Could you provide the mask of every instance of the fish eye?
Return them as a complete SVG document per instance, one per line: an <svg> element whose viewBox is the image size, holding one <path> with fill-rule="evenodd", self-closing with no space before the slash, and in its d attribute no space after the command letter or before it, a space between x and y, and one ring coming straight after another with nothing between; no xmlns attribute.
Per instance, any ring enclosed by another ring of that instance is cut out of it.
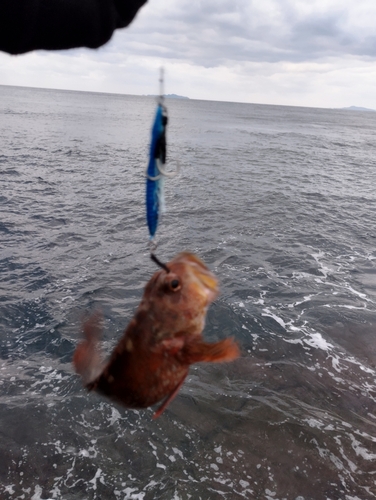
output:
<svg viewBox="0 0 376 500"><path fill-rule="evenodd" d="M177 279L173 279L169 284L171 290L173 291L177 291L181 288L180 281Z"/></svg>

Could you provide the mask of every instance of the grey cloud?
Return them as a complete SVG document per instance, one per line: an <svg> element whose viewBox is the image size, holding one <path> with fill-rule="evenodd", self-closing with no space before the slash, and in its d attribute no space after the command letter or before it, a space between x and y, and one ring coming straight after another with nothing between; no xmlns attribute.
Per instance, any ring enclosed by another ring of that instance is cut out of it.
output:
<svg viewBox="0 0 376 500"><path fill-rule="evenodd" d="M322 13L298 20L292 24L289 38L287 42L294 56L298 60L313 60L319 58L331 56L349 55L354 53L356 45L356 37L344 29L344 21L348 17L345 11L337 11L324 14Z"/></svg>
<svg viewBox="0 0 376 500"><path fill-rule="evenodd" d="M167 7L158 8L158 3L149 0L150 12L147 5L139 19L111 45L106 50L142 56L162 57L208 67L245 62L274 62L287 61L291 62L312 61L331 56L336 57L345 55L376 56L375 36L364 32L351 25L351 13L355 2L337 2L337 6L329 8L327 2L316 2L317 9L303 14L302 7L307 5L305 0L273 0L264 3L251 0L189 0L169 2Z"/></svg>

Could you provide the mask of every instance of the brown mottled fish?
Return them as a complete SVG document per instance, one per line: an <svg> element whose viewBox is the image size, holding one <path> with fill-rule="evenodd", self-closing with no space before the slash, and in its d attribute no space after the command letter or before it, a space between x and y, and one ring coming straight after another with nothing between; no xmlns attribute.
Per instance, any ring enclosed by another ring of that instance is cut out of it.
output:
<svg viewBox="0 0 376 500"><path fill-rule="evenodd" d="M161 270L154 274L146 286L142 300L135 314L107 363L102 363L98 345L101 334L101 315L95 314L83 325L84 339L76 348L73 361L77 373L81 375L84 383L88 390L95 390L105 395L129 408L145 408L164 400L161 406L154 414L154 418L158 417L177 394L187 375L191 364L199 362L223 362L233 360L239 356L239 347L231 337L214 343L205 342L202 337L208 305L218 296L218 281L198 257L190 253L180 253Z"/></svg>

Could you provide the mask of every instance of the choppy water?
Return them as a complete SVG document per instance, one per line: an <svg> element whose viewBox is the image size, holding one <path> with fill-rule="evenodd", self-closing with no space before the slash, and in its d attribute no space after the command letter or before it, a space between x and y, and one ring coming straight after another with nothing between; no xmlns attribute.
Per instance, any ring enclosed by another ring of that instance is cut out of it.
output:
<svg viewBox="0 0 376 500"><path fill-rule="evenodd" d="M159 229L159 256L166 260L182 249L192 249L208 263L221 280L221 295L210 309L205 333L210 341L232 335L242 344L243 358L229 365L196 365L178 396L158 421L151 421L152 410L128 411L94 394L87 395L72 369L71 360L85 312L100 307L105 315L105 346L109 352L132 316L146 282L155 269L148 256L144 208L144 170L155 101L151 98L6 87L0 87L0 177L1 181L0 262L0 499L138 499L195 499L348 500L376 498L376 222L376 114L331 110L209 102L169 100L169 158L181 162L181 177L166 184L167 212Z"/></svg>

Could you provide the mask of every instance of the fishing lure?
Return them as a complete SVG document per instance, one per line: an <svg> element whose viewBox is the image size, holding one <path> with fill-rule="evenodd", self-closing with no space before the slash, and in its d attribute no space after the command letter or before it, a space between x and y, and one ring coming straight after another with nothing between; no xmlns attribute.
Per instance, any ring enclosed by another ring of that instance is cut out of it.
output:
<svg viewBox="0 0 376 500"><path fill-rule="evenodd" d="M146 171L146 216L151 242L155 245L154 239L157 229L160 214L164 212L165 208L164 199L164 183L165 177L173 177L179 172L168 172L165 170L166 158L166 129L168 121L167 109L164 104L163 85L163 71L161 68L160 85L160 93L154 121L152 128L150 149L148 165Z"/></svg>
<svg viewBox="0 0 376 500"><path fill-rule="evenodd" d="M163 166L166 161L166 128L168 120L167 111L163 104L159 102L157 109L152 130L149 161L146 176L146 210L148 227L151 241L154 238L158 224L159 216L164 210L164 181Z"/></svg>

